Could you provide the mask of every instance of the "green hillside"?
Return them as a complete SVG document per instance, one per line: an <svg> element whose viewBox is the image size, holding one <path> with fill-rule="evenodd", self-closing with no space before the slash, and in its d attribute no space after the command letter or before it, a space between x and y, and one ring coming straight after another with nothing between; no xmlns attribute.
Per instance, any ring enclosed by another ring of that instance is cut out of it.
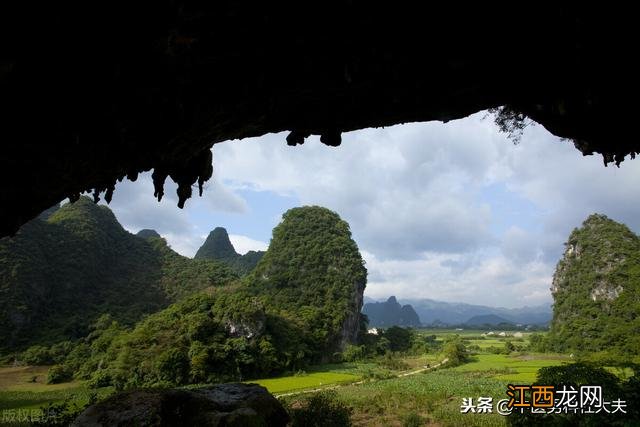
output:
<svg viewBox="0 0 640 427"><path fill-rule="evenodd" d="M144 319L133 328L128 328L109 317L102 317L94 324L90 334L78 342L62 361L62 371L77 378L89 380L93 386L112 385L118 388L179 385L200 382L216 382L261 377L286 370L297 370L309 364L329 359L346 344L355 342L359 332L362 295L366 281L366 269L347 225L336 213L320 207L294 208L283 215L283 221L275 228L270 247L254 272L242 282L197 292ZM150 242L158 244L160 239L151 237ZM199 271L192 267L187 272Z"/></svg>
<svg viewBox="0 0 640 427"><path fill-rule="evenodd" d="M15 237L0 239L0 335L4 338L0 344L0 351L22 348L34 343L45 344L82 337L88 333L90 324L102 314L109 313L123 325L132 325L145 314L155 312L193 291L228 283L237 278L228 267L210 260L193 261L172 251L162 238L142 239L124 230L108 207L96 205L87 198L83 197L76 202L40 216L24 226Z"/></svg>
<svg viewBox="0 0 640 427"><path fill-rule="evenodd" d="M626 226L601 215L594 214L588 217L580 228L574 230L567 241L565 254L558 264L553 278L554 314L551 325L550 342L557 351L597 352L605 351L613 355L625 356L638 354L640 350L640 249L640 238Z"/></svg>
<svg viewBox="0 0 640 427"><path fill-rule="evenodd" d="M363 292L366 284L367 272L357 246L351 237L350 226L334 212L322 207L309 206L291 209L283 215L283 220L273 231L273 236L268 250L248 279L249 286L254 293L262 296L265 303L283 317L314 334L312 342L313 352L319 355L344 347L346 343L355 341L360 327Z"/></svg>

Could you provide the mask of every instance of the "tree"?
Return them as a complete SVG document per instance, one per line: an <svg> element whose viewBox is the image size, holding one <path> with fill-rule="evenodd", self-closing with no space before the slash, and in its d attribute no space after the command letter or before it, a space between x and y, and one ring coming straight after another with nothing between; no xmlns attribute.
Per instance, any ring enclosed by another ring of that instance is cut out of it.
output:
<svg viewBox="0 0 640 427"><path fill-rule="evenodd" d="M460 338L456 335L445 342L443 349L443 354L444 358L448 359L447 364L451 366L456 366L461 364L467 361L468 357L465 346Z"/></svg>
<svg viewBox="0 0 640 427"><path fill-rule="evenodd" d="M397 352L404 352L410 349L412 344L412 338L413 332L409 329L403 328L398 326L394 326L384 330L383 335L389 342L389 350Z"/></svg>

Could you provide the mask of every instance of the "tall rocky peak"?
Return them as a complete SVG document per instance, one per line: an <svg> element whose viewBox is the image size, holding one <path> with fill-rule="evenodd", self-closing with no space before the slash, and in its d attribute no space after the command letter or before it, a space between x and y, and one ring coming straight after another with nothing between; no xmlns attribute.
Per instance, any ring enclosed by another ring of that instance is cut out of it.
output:
<svg viewBox="0 0 640 427"><path fill-rule="evenodd" d="M349 343L355 342L360 329L360 316L367 273L363 260L349 229L349 225L334 212L318 206L305 206L287 211L283 216L283 221L274 229L270 246L251 276L251 287L261 294L269 297L275 306L297 308L289 314L292 322L302 322L301 327L317 327L319 323L327 324L329 334L323 339L313 344L326 353L344 347Z"/></svg>
<svg viewBox="0 0 640 427"><path fill-rule="evenodd" d="M551 290L554 298L554 312L551 327L551 338L559 350L596 350L613 349L625 353L630 347L630 336L638 336L633 331L640 329L640 319L637 315L640 305L637 296L640 291L640 238L625 225L615 222L604 215L593 214L586 219L580 228L574 229L566 243L564 255L557 265L553 278Z"/></svg>
<svg viewBox="0 0 640 427"><path fill-rule="evenodd" d="M232 244L226 229L222 227L216 227L209 235L194 257L197 259L211 259L223 262L233 269L238 275L245 275L254 269L264 254L264 251L250 251L243 255L238 254Z"/></svg>
<svg viewBox="0 0 640 427"><path fill-rule="evenodd" d="M370 325L379 327L402 326L421 326L420 318L411 305L401 305L397 300L395 296L390 296L386 302L375 302L365 304L362 311L368 317Z"/></svg>
<svg viewBox="0 0 640 427"><path fill-rule="evenodd" d="M235 250L230 240L226 229L222 227L217 227L212 231L211 231L204 243L196 253L195 258L227 259L232 259L241 256Z"/></svg>

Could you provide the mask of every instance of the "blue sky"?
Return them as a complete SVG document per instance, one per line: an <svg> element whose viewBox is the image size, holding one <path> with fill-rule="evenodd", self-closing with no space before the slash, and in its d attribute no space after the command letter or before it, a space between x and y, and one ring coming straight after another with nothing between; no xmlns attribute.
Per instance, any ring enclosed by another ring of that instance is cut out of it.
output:
<svg viewBox="0 0 640 427"><path fill-rule="evenodd" d="M619 167L604 167L600 156L583 157L568 141L559 140L539 125L528 127L517 146L500 133L485 113L446 123L415 123L346 133L340 147L326 147L313 136L303 146L287 147L284 133L214 145L214 178L206 185L203 197L189 200L184 210L176 208L175 186L168 182L162 203L155 202L149 174L142 175L136 183L124 182L117 187L111 207L123 225L133 233L142 228L154 228L167 239L173 249L191 257L214 226L226 227L238 252L266 248L273 228L287 209L295 206L315 204L331 208L347 221L368 265L369 277L366 295L379 299L394 295L400 298L423 298L511 307L550 303L550 280L569 233L593 212L603 213L630 226L636 233L640 228L640 186L640 162L628 160Z"/></svg>

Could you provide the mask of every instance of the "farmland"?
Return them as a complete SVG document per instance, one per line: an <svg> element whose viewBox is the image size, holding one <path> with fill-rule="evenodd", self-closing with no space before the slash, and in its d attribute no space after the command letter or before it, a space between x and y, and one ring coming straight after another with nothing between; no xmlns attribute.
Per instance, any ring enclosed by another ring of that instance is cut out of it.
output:
<svg viewBox="0 0 640 427"><path fill-rule="evenodd" d="M527 352L529 333L518 336L485 336L482 331L432 330L418 330L416 335L431 340L433 349L419 354L396 353L391 361L387 358L368 358L355 361L315 366L275 378L250 379L246 381L261 384L288 405L310 392L331 388L340 400L346 403L352 410L352 420L355 425L402 425L403 419L410 415L429 423L446 426L471 425L484 426L505 425L505 418L496 414L461 414L460 407L463 398L491 397L495 399L504 399L507 383L531 384L540 368L572 362L567 355ZM6 367L0 369L0 411L36 410L52 403L67 401L82 407L96 392L99 399L114 391L109 388L90 390L85 383L77 381L52 385L46 384L47 367ZM443 344L454 337L463 341L468 355L465 362L457 366L437 365L446 357L442 352ZM516 349L508 354L495 352L506 347L509 341ZM189 388L207 386L203 384Z"/></svg>

